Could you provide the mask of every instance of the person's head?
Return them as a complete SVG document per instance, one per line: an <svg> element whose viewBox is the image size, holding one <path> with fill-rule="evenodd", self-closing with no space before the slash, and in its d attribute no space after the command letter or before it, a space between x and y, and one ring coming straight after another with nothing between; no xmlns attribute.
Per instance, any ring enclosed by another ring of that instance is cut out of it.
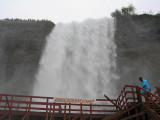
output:
<svg viewBox="0 0 160 120"><path fill-rule="evenodd" d="M143 77L139 77L139 79L142 83L143 81Z"/></svg>

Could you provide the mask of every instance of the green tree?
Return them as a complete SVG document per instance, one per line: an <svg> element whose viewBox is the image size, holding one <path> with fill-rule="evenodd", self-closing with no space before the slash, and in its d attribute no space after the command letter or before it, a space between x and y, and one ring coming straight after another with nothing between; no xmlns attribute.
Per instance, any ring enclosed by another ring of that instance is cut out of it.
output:
<svg viewBox="0 0 160 120"><path fill-rule="evenodd" d="M122 14L120 10L116 9L115 11L111 13L112 18L113 17L117 17L121 15Z"/></svg>
<svg viewBox="0 0 160 120"><path fill-rule="evenodd" d="M129 7L122 7L121 10L116 9L115 11L111 13L111 16L114 17L125 16L134 15L135 13L135 7L131 4L129 5L127 6Z"/></svg>

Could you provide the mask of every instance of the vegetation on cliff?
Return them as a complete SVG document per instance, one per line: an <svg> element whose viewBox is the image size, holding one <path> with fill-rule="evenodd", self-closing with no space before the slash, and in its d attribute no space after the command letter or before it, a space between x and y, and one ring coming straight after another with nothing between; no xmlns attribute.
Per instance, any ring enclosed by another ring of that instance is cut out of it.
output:
<svg viewBox="0 0 160 120"><path fill-rule="evenodd" d="M30 20L12 19L3 19L5 20L0 20L0 80L1 78L0 87L0 91L3 93L17 93L19 94L24 93L28 94L34 82L35 75L38 70L39 63L41 55L46 43L46 37L51 31L55 25L53 22L46 20L34 20L28 19ZM8 83L12 84L9 88Z"/></svg>
<svg viewBox="0 0 160 120"><path fill-rule="evenodd" d="M121 17L135 16L139 14L136 13L136 9L135 6L134 6L131 4L130 3L127 7L123 7L119 10L117 9L111 13L111 16L116 18ZM142 14L140 15L147 15L156 16L160 16L160 12L159 12L155 14L151 11L153 10L148 11L150 12L145 12Z"/></svg>
<svg viewBox="0 0 160 120"><path fill-rule="evenodd" d="M123 8L112 13L112 16L115 17L116 21L115 41L117 46L117 64L120 77L120 83L122 84L119 84L120 88L125 84L133 84L140 85L139 81L137 81L138 77L142 76L149 80L149 84L150 83L152 88L160 84L159 80L160 76L159 71L160 73L160 46L160 15L159 13L155 14L149 11L148 13L144 13L139 15L135 13L135 8L132 6L124 8L128 12L124 12Z"/></svg>
<svg viewBox="0 0 160 120"><path fill-rule="evenodd" d="M4 56L2 62L1 60L1 64L3 61L5 64L18 63L23 63L21 62L28 63L34 63L34 64L38 63L39 58L41 54L42 48L44 47L46 40L45 42L45 37L49 34L54 25L55 24L50 21L43 20L41 21L30 20L12 19L3 19L5 20L0 20L0 47L1 51L4 51L0 54L4 53Z"/></svg>
<svg viewBox="0 0 160 120"><path fill-rule="evenodd" d="M135 13L135 7L131 4L127 7L122 7L121 10L116 9L115 11L111 13L112 18L113 17L117 17L116 18L120 16L128 16L136 14Z"/></svg>

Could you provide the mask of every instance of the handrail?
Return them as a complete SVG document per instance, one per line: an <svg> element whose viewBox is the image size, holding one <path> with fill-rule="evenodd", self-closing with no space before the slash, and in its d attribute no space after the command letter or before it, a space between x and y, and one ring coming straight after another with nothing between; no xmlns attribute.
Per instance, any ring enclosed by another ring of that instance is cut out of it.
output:
<svg viewBox="0 0 160 120"><path fill-rule="evenodd" d="M96 99L97 103L58 103L60 102L55 103L54 101L54 97L47 97L35 96L17 95L4 94L0 94L1 101L0 102L0 110L8 111L9 109L10 111L10 113L13 111L22 112L22 110L24 114L23 119L29 119L30 113L31 112L41 112L45 113L46 120L47 120L50 115L50 119L53 119L55 115L55 114L60 113L58 114L63 114L64 116L65 117L69 115L70 117L71 119L71 115L74 113L80 114L82 118L82 116L83 114L88 115L91 120L93 116L91 115L96 114L109 114L117 112L116 108L114 105L110 104L100 103L103 101L109 101L105 99ZM11 118L11 114L10 114L9 113L10 120ZM5 116L8 115L8 114L5 114ZM68 115L66 115L67 113ZM6 98L8 99L5 99ZM9 104L6 104L7 103ZM6 107L6 110L5 109Z"/></svg>
<svg viewBox="0 0 160 120"><path fill-rule="evenodd" d="M139 86L133 85L125 85L122 90L117 99L117 105L122 109L128 109L130 103L134 104L135 105L139 103L141 103L141 105L143 105L148 106L146 110L150 109L151 110L149 111L151 115L152 113L156 114L156 110L157 108L160 109L160 97L150 92ZM142 94L142 91L145 91L146 93L146 95ZM157 113L156 117L157 119L159 115ZM152 111L154 112L150 112L151 111ZM160 117L158 118L160 119Z"/></svg>
<svg viewBox="0 0 160 120"><path fill-rule="evenodd" d="M117 99L111 99L106 95L104 94L105 99L96 99L96 103L62 103L56 102L54 101L54 97L48 97L34 96L18 95L4 94L0 94L0 110L4 110L4 112L6 108L7 114L6 113L1 117L8 116L9 114L9 119L11 119L12 113L12 111L22 111L25 113L23 119L25 118L29 119L30 113L31 112L41 112L45 113L46 117L46 120L50 117L50 119L54 119L55 114L59 113L64 115L65 119L68 115L70 119L73 113L77 113L77 117L78 116L80 115L81 119L84 113L88 119L88 116L91 120L93 118L93 114L108 114L115 113L119 110L124 110L128 111L131 104L135 105L139 104L143 105L148 108L146 110L150 109L150 110L154 112L154 114L156 113L156 109L159 108L160 110L160 97L150 92L139 86L135 85L125 85L119 95ZM109 103L111 104L105 104L103 103L107 101L111 102ZM147 95L142 94L142 91L145 91ZM149 111L151 115L153 113ZM158 116L160 115L156 115L156 117Z"/></svg>
<svg viewBox="0 0 160 120"><path fill-rule="evenodd" d="M50 99L54 99L54 97L49 97L39 96L35 96L23 95L17 95L13 94L15 95L11 94L0 94L0 96L9 96L20 97L24 97L28 98L26 97L30 98L30 97L35 98L48 99L46 98Z"/></svg>

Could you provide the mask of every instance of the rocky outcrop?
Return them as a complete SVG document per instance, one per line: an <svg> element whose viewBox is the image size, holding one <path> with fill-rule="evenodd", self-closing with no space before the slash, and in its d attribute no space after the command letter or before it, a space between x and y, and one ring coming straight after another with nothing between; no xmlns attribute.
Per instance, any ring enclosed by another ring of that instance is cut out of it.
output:
<svg viewBox="0 0 160 120"><path fill-rule="evenodd" d="M46 37L51 31L54 26L54 23L47 21L41 20L43 21L13 19L15 20L8 19L4 19L6 20L0 20L0 89L1 93L18 94L29 94L32 90L34 84L35 78L35 74L37 73L39 65L40 58L42 54L42 51L45 45L46 41Z"/></svg>
<svg viewBox="0 0 160 120"><path fill-rule="evenodd" d="M122 84L117 84L119 89L120 88L126 84L133 84L140 85L140 82L138 81L138 77L141 76L145 77L149 82L153 88L156 86L160 85L160 55L160 16L158 15L149 15L143 14L145 15L125 16L120 16L116 19L116 23L117 29L116 28L115 38L117 46L117 61L118 71L120 78L118 82Z"/></svg>

